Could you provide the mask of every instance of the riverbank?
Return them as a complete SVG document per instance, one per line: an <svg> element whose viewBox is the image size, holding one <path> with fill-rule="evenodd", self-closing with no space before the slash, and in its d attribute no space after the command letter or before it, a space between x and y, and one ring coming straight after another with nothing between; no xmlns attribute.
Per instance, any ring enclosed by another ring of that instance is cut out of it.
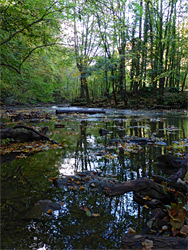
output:
<svg viewBox="0 0 188 250"><path fill-rule="evenodd" d="M165 92L163 96L158 95L156 96L151 95L151 93L144 92L144 93L135 94L131 93L128 93L126 98L123 101L120 96L121 95L117 95L115 100L114 96L111 95L111 96L103 98L96 98L92 100L89 104L84 100L82 99L78 99L72 102L71 106L86 106L94 108L95 107L107 108L128 109L151 109L149 110L158 109L168 109L166 110L175 109L186 109L188 106L188 92L181 92L175 93Z"/></svg>
<svg viewBox="0 0 188 250"><path fill-rule="evenodd" d="M111 95L107 97L99 98L94 98L88 102L84 99L78 98L69 102L62 101L62 103L51 102L49 103L37 103L33 104L27 103L20 103L14 102L10 105L1 103L1 109L17 108L21 108L25 107L30 108L36 107L34 108L40 107L38 108L44 107L49 108L54 106L63 107L75 106L79 107L98 108L104 108L108 109L112 108L121 109L133 109L162 110L169 110L174 109L180 110L188 108L188 92L183 92L173 93L165 92L163 97L159 96L154 96L149 93L136 94L130 93L124 102L118 94L116 99Z"/></svg>

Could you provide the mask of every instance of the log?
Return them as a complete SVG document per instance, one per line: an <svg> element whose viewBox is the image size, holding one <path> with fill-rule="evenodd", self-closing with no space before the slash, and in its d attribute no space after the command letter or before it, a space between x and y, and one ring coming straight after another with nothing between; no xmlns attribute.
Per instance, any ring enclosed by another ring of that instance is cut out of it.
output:
<svg viewBox="0 0 188 250"><path fill-rule="evenodd" d="M151 188L155 190L156 192L160 194L161 198L164 198L165 196L162 186L144 177L145 178L140 178L135 180L124 182L126 183L111 185L105 187L104 190L105 195L110 196L116 196L121 195L128 192L135 191L135 192L144 189L148 188L147 189Z"/></svg>
<svg viewBox="0 0 188 250"><path fill-rule="evenodd" d="M148 194L151 199L152 194L151 196L151 188L149 191L145 189L143 190L145 193L144 197L143 194L138 193L140 192L133 192L133 196L134 202L135 200L138 204L142 205L146 205L151 208L153 208L158 207L162 205L162 202L160 200L161 198L159 193L156 198L151 200L146 200L142 198L146 197ZM156 199L157 198L159 199ZM166 200L167 202L167 199Z"/></svg>
<svg viewBox="0 0 188 250"><path fill-rule="evenodd" d="M32 131L29 131L25 129L21 128L16 129L12 128L8 128L6 129L1 129L0 131L1 135L1 139L11 138L15 140L20 139L20 140L29 141L40 140L41 138L40 136Z"/></svg>
<svg viewBox="0 0 188 250"><path fill-rule="evenodd" d="M159 183L166 182L168 186L179 190L186 193L188 190L188 185L185 184L177 181L178 182L175 182L172 180L168 178L163 177L158 175L152 175L152 177L155 181L155 182Z"/></svg>
<svg viewBox="0 0 188 250"><path fill-rule="evenodd" d="M42 133L41 133L33 128L25 126L26 125L17 125L12 128L4 129L0 130L1 135L1 139L12 138L16 140L18 139L22 140L27 141L41 140L42 139L47 140L53 143L58 144L57 142L51 139Z"/></svg>
<svg viewBox="0 0 188 250"><path fill-rule="evenodd" d="M58 142L57 142L54 140L53 140L47 136L42 133L38 131L33 128L22 125L16 125L18 126L14 126L13 129L22 128L27 129L25 130L29 130L35 133L41 137L41 138L49 141L55 144L58 144Z"/></svg>
<svg viewBox="0 0 188 250"><path fill-rule="evenodd" d="M72 113L76 113L91 114L104 114L107 113L103 110L97 109L88 110L90 109L57 109L56 112L56 114Z"/></svg>
<svg viewBox="0 0 188 250"><path fill-rule="evenodd" d="M181 158L170 155L159 155L161 156L157 156L159 157L157 158L159 162L158 163L158 167L161 167L166 169L170 169L174 168L175 169L179 168L182 161L182 159Z"/></svg>
<svg viewBox="0 0 188 250"><path fill-rule="evenodd" d="M169 185L168 186L175 188L184 192L187 192L188 190L188 185L187 185L182 182L178 182L178 178L179 179L183 180L187 172L188 157L188 153L186 151L185 156L185 158L184 159L176 157L169 155L163 155L157 158L161 161L161 163L165 165L165 167L172 168L179 168L177 172L175 173L174 173L167 178L160 176L156 175L152 175L153 179L158 183L165 182Z"/></svg>
<svg viewBox="0 0 188 250"><path fill-rule="evenodd" d="M120 249L131 249L136 250L141 249L158 249L156 250L163 249L167 250L178 249L187 249L188 245L188 243L187 239L164 236L144 235L134 234L124 234L122 237L122 239ZM153 244L153 248L148 246L152 246ZM146 247L147 245L148 247L148 248ZM145 244L145 248L144 247Z"/></svg>
<svg viewBox="0 0 188 250"><path fill-rule="evenodd" d="M172 174L169 178L170 180L176 182L180 177L180 179L184 179L185 176L187 172L187 168L188 158L184 158L186 159L183 159L180 165L180 167L178 171L174 174Z"/></svg>

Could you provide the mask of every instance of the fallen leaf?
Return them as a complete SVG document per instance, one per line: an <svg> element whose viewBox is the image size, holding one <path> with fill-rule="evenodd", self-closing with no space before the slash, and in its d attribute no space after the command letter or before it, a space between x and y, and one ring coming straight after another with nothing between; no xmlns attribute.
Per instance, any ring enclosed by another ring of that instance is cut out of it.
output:
<svg viewBox="0 0 188 250"><path fill-rule="evenodd" d="M143 243L142 241L143 248L144 250L148 249L146 250L151 250L152 247L153 249L153 241L151 240L146 239Z"/></svg>
<svg viewBox="0 0 188 250"><path fill-rule="evenodd" d="M66 143L64 140L62 143L61 141L61 146L64 147Z"/></svg>
<svg viewBox="0 0 188 250"><path fill-rule="evenodd" d="M86 211L86 215L90 217L92 215L90 210L89 209Z"/></svg>
<svg viewBox="0 0 188 250"><path fill-rule="evenodd" d="M148 209L150 208L146 205L142 206L147 209Z"/></svg>
<svg viewBox="0 0 188 250"><path fill-rule="evenodd" d="M148 195L143 198L145 200L151 200L151 199Z"/></svg>
<svg viewBox="0 0 188 250"><path fill-rule="evenodd" d="M58 179L58 177L52 177L48 180L51 181L55 180L53 179Z"/></svg>
<svg viewBox="0 0 188 250"><path fill-rule="evenodd" d="M136 231L130 227L129 228L128 234L136 234Z"/></svg>
<svg viewBox="0 0 188 250"><path fill-rule="evenodd" d="M50 209L45 213L50 214L52 214L53 210L51 209Z"/></svg>
<svg viewBox="0 0 188 250"><path fill-rule="evenodd" d="M80 181L76 180L75 181L74 180L75 184L80 185Z"/></svg>
<svg viewBox="0 0 188 250"><path fill-rule="evenodd" d="M162 231L167 231L168 230L168 226L164 225L163 227L162 225Z"/></svg>
<svg viewBox="0 0 188 250"><path fill-rule="evenodd" d="M84 185L83 187L82 185L80 188L81 191L84 191L85 189Z"/></svg>
<svg viewBox="0 0 188 250"><path fill-rule="evenodd" d="M101 215L97 213L93 213L92 216L95 217L99 217Z"/></svg>
<svg viewBox="0 0 188 250"><path fill-rule="evenodd" d="M181 228L180 233L183 237L187 237L188 235L188 225L185 225Z"/></svg>
<svg viewBox="0 0 188 250"><path fill-rule="evenodd" d="M187 213L187 211L183 208L179 208L177 204L175 208L174 205L171 209L167 208L168 213L170 217L173 221L180 222L184 221L185 217Z"/></svg>
<svg viewBox="0 0 188 250"><path fill-rule="evenodd" d="M96 187L95 183L91 183L90 186L91 187L93 188Z"/></svg>
<svg viewBox="0 0 188 250"><path fill-rule="evenodd" d="M82 208L84 211L88 211L90 209L88 207L84 206L82 206Z"/></svg>
<svg viewBox="0 0 188 250"><path fill-rule="evenodd" d="M176 229L180 229L184 224L184 220L180 222L176 221L175 221L172 219L170 219L170 223L172 227Z"/></svg>
<svg viewBox="0 0 188 250"><path fill-rule="evenodd" d="M175 229L177 228L172 227L172 229L171 229L173 237L174 237L178 234L179 234L180 231L178 230Z"/></svg>
<svg viewBox="0 0 188 250"><path fill-rule="evenodd" d="M153 220L152 219L147 222L147 226L151 229L153 224Z"/></svg>

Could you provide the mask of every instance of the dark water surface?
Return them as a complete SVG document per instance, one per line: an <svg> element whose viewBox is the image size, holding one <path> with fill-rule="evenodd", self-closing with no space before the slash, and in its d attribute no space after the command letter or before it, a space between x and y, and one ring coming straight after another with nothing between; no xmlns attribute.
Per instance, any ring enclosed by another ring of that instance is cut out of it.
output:
<svg viewBox="0 0 188 250"><path fill-rule="evenodd" d="M61 189L54 186L49 178L65 175L72 175L80 171L101 171L102 175L123 182L145 176L151 178L152 174L169 175L160 170L156 164L158 155L169 153L181 157L188 147L188 120L186 111L155 111L107 110L106 114L87 115L77 114L62 115L57 118L66 127L54 129L53 121L44 124L50 126L52 135L48 135L59 142L65 141L65 148L48 150L23 159L17 159L1 165L1 224L2 228L1 241L1 249L110 249L116 249L120 246L122 234L127 232L131 226L138 234L140 232L148 220L151 211L138 204L134 201L132 192L119 197L107 198L102 192L94 190L74 191L67 188ZM45 213L41 215L35 205L39 200L46 200L61 203L61 209L49 215ZM139 138L147 138L154 142L142 146L132 141ZM88 216L82 207L88 207L93 213L101 216ZM102 135L98 132L101 128L107 130L108 134ZM118 144L118 138L128 143ZM51 108L45 110L53 113L55 109Z"/></svg>

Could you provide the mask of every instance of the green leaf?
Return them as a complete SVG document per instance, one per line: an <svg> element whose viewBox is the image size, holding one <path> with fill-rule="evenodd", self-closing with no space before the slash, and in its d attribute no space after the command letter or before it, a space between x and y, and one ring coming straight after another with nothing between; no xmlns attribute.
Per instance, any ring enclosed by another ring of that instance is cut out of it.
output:
<svg viewBox="0 0 188 250"><path fill-rule="evenodd" d="M86 215L90 217L92 216L92 214L90 210L89 209L86 211Z"/></svg>

